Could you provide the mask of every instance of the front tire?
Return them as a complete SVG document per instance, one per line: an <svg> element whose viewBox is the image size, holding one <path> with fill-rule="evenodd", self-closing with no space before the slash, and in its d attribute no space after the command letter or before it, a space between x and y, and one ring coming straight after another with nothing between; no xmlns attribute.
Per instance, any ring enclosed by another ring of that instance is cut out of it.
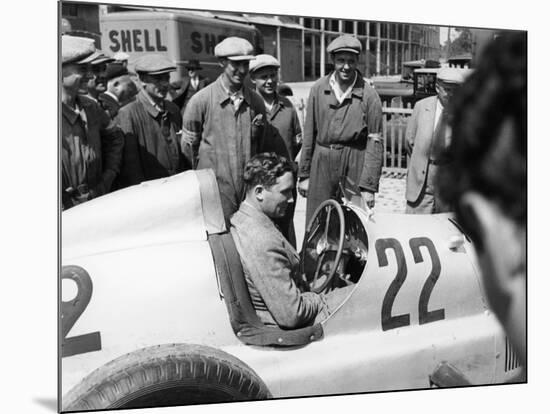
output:
<svg viewBox="0 0 550 414"><path fill-rule="evenodd" d="M254 371L241 361L225 352L205 346L181 344L170 344L141 349L116 359L95 371L68 393L63 405L63 411L76 411L121 408L138 408L172 406L220 402L258 400L271 398L269 391L263 382Z"/></svg>

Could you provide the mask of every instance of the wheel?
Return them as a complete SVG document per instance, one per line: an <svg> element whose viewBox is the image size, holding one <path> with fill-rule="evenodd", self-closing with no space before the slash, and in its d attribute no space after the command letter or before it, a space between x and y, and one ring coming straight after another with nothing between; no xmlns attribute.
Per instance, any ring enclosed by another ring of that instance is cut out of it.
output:
<svg viewBox="0 0 550 414"><path fill-rule="evenodd" d="M337 201L330 199L320 204L314 213L305 231L301 253L301 271L305 278L306 283L308 283L310 291L317 293L321 293L329 286L331 281L336 273L343 252L345 229L345 221L343 209ZM337 233L330 227L336 217L338 221ZM317 237L320 233L321 228L323 230L321 236ZM337 217L333 216L335 212ZM327 265L330 267L326 270ZM310 271L314 268L313 272Z"/></svg>
<svg viewBox="0 0 550 414"><path fill-rule="evenodd" d="M99 410L117 408L141 408L197 404L219 402L255 400L271 398L271 394L263 382L252 369L236 358L224 352L205 346L181 344L166 344L142 349L123 356L112 361L92 373L68 393L63 400L63 411Z"/></svg>

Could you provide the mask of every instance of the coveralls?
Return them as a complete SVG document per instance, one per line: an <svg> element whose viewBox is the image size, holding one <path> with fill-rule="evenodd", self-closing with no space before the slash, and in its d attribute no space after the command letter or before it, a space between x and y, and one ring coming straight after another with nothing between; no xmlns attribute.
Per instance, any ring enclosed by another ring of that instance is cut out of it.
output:
<svg viewBox="0 0 550 414"><path fill-rule="evenodd" d="M144 181L171 176L190 168L190 162L184 156L181 151L178 134L181 129L181 118L178 106L164 99L164 108L161 108L154 103L144 90L141 90L134 101L121 108L115 120L125 134L125 141L121 171L118 182L119 188L122 188L140 183Z"/></svg>
<svg viewBox="0 0 550 414"><path fill-rule="evenodd" d="M265 107L262 98L243 84L242 90L242 99L236 106L222 82L223 73L217 80L193 96L186 107L183 120L182 135L182 145L192 145L195 169L212 168L215 173L219 189L224 217L228 220L233 213L238 210L240 203L244 196L244 184L243 179L244 167L247 161L258 152L262 152L265 129Z"/></svg>
<svg viewBox="0 0 550 414"><path fill-rule="evenodd" d="M368 134L381 133L382 111L380 99L376 91L365 82L358 71L356 80L349 96L339 103L330 84L331 74L320 79L313 85L308 100L298 178L310 178L307 200L306 215L306 226L315 210L323 201L337 196L341 178L346 177L352 180L363 191L377 192L381 173L384 148L380 139L367 139Z"/></svg>
<svg viewBox="0 0 550 414"><path fill-rule="evenodd" d="M85 200L78 196L88 193L87 200L104 194L110 191L112 183L119 171L123 146L123 135L119 128L113 123L106 113L96 102L79 94L76 98L76 104L79 109L78 113L63 102L62 106L61 149L62 173L62 203L64 210Z"/></svg>

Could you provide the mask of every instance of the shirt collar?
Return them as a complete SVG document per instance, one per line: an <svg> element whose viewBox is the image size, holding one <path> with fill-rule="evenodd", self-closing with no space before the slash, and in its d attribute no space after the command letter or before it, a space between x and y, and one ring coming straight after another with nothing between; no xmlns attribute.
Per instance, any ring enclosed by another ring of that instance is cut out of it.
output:
<svg viewBox="0 0 550 414"><path fill-rule="evenodd" d="M223 74L218 77L217 82L219 86L220 98L218 103L222 104L230 99L231 94L229 90L224 86L222 78ZM251 98L250 93L252 93L249 88L248 88L243 84L240 90L235 93L240 93L244 101L250 106Z"/></svg>
<svg viewBox="0 0 550 414"><path fill-rule="evenodd" d="M62 103L62 113L64 117L68 120L70 124L74 125L78 118L81 117L85 122L86 120L84 109L81 101L78 94L75 99L75 109L71 108L68 104Z"/></svg>
<svg viewBox="0 0 550 414"><path fill-rule="evenodd" d="M164 110L150 98L150 96L142 89L139 93L137 98L144 106L147 112L154 118L155 118L162 112L164 112Z"/></svg>
<svg viewBox="0 0 550 414"><path fill-rule="evenodd" d="M339 103L342 103L346 98L350 96L354 88L358 78L357 71L353 74L355 74L353 82L350 85L345 91L341 92L335 76L335 72L332 72L329 78L329 84L335 95Z"/></svg>

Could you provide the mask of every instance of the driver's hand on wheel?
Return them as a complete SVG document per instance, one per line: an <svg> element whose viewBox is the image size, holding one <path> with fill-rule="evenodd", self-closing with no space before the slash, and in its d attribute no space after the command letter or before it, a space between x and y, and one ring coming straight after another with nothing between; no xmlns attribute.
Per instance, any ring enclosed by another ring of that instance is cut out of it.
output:
<svg viewBox="0 0 550 414"><path fill-rule="evenodd" d="M309 185L309 177L298 182L297 190L302 197L307 197Z"/></svg>
<svg viewBox="0 0 550 414"><path fill-rule="evenodd" d="M361 194L363 201L366 205L367 206L372 209L374 206L375 202L375 198L374 193L367 191L362 191Z"/></svg>

